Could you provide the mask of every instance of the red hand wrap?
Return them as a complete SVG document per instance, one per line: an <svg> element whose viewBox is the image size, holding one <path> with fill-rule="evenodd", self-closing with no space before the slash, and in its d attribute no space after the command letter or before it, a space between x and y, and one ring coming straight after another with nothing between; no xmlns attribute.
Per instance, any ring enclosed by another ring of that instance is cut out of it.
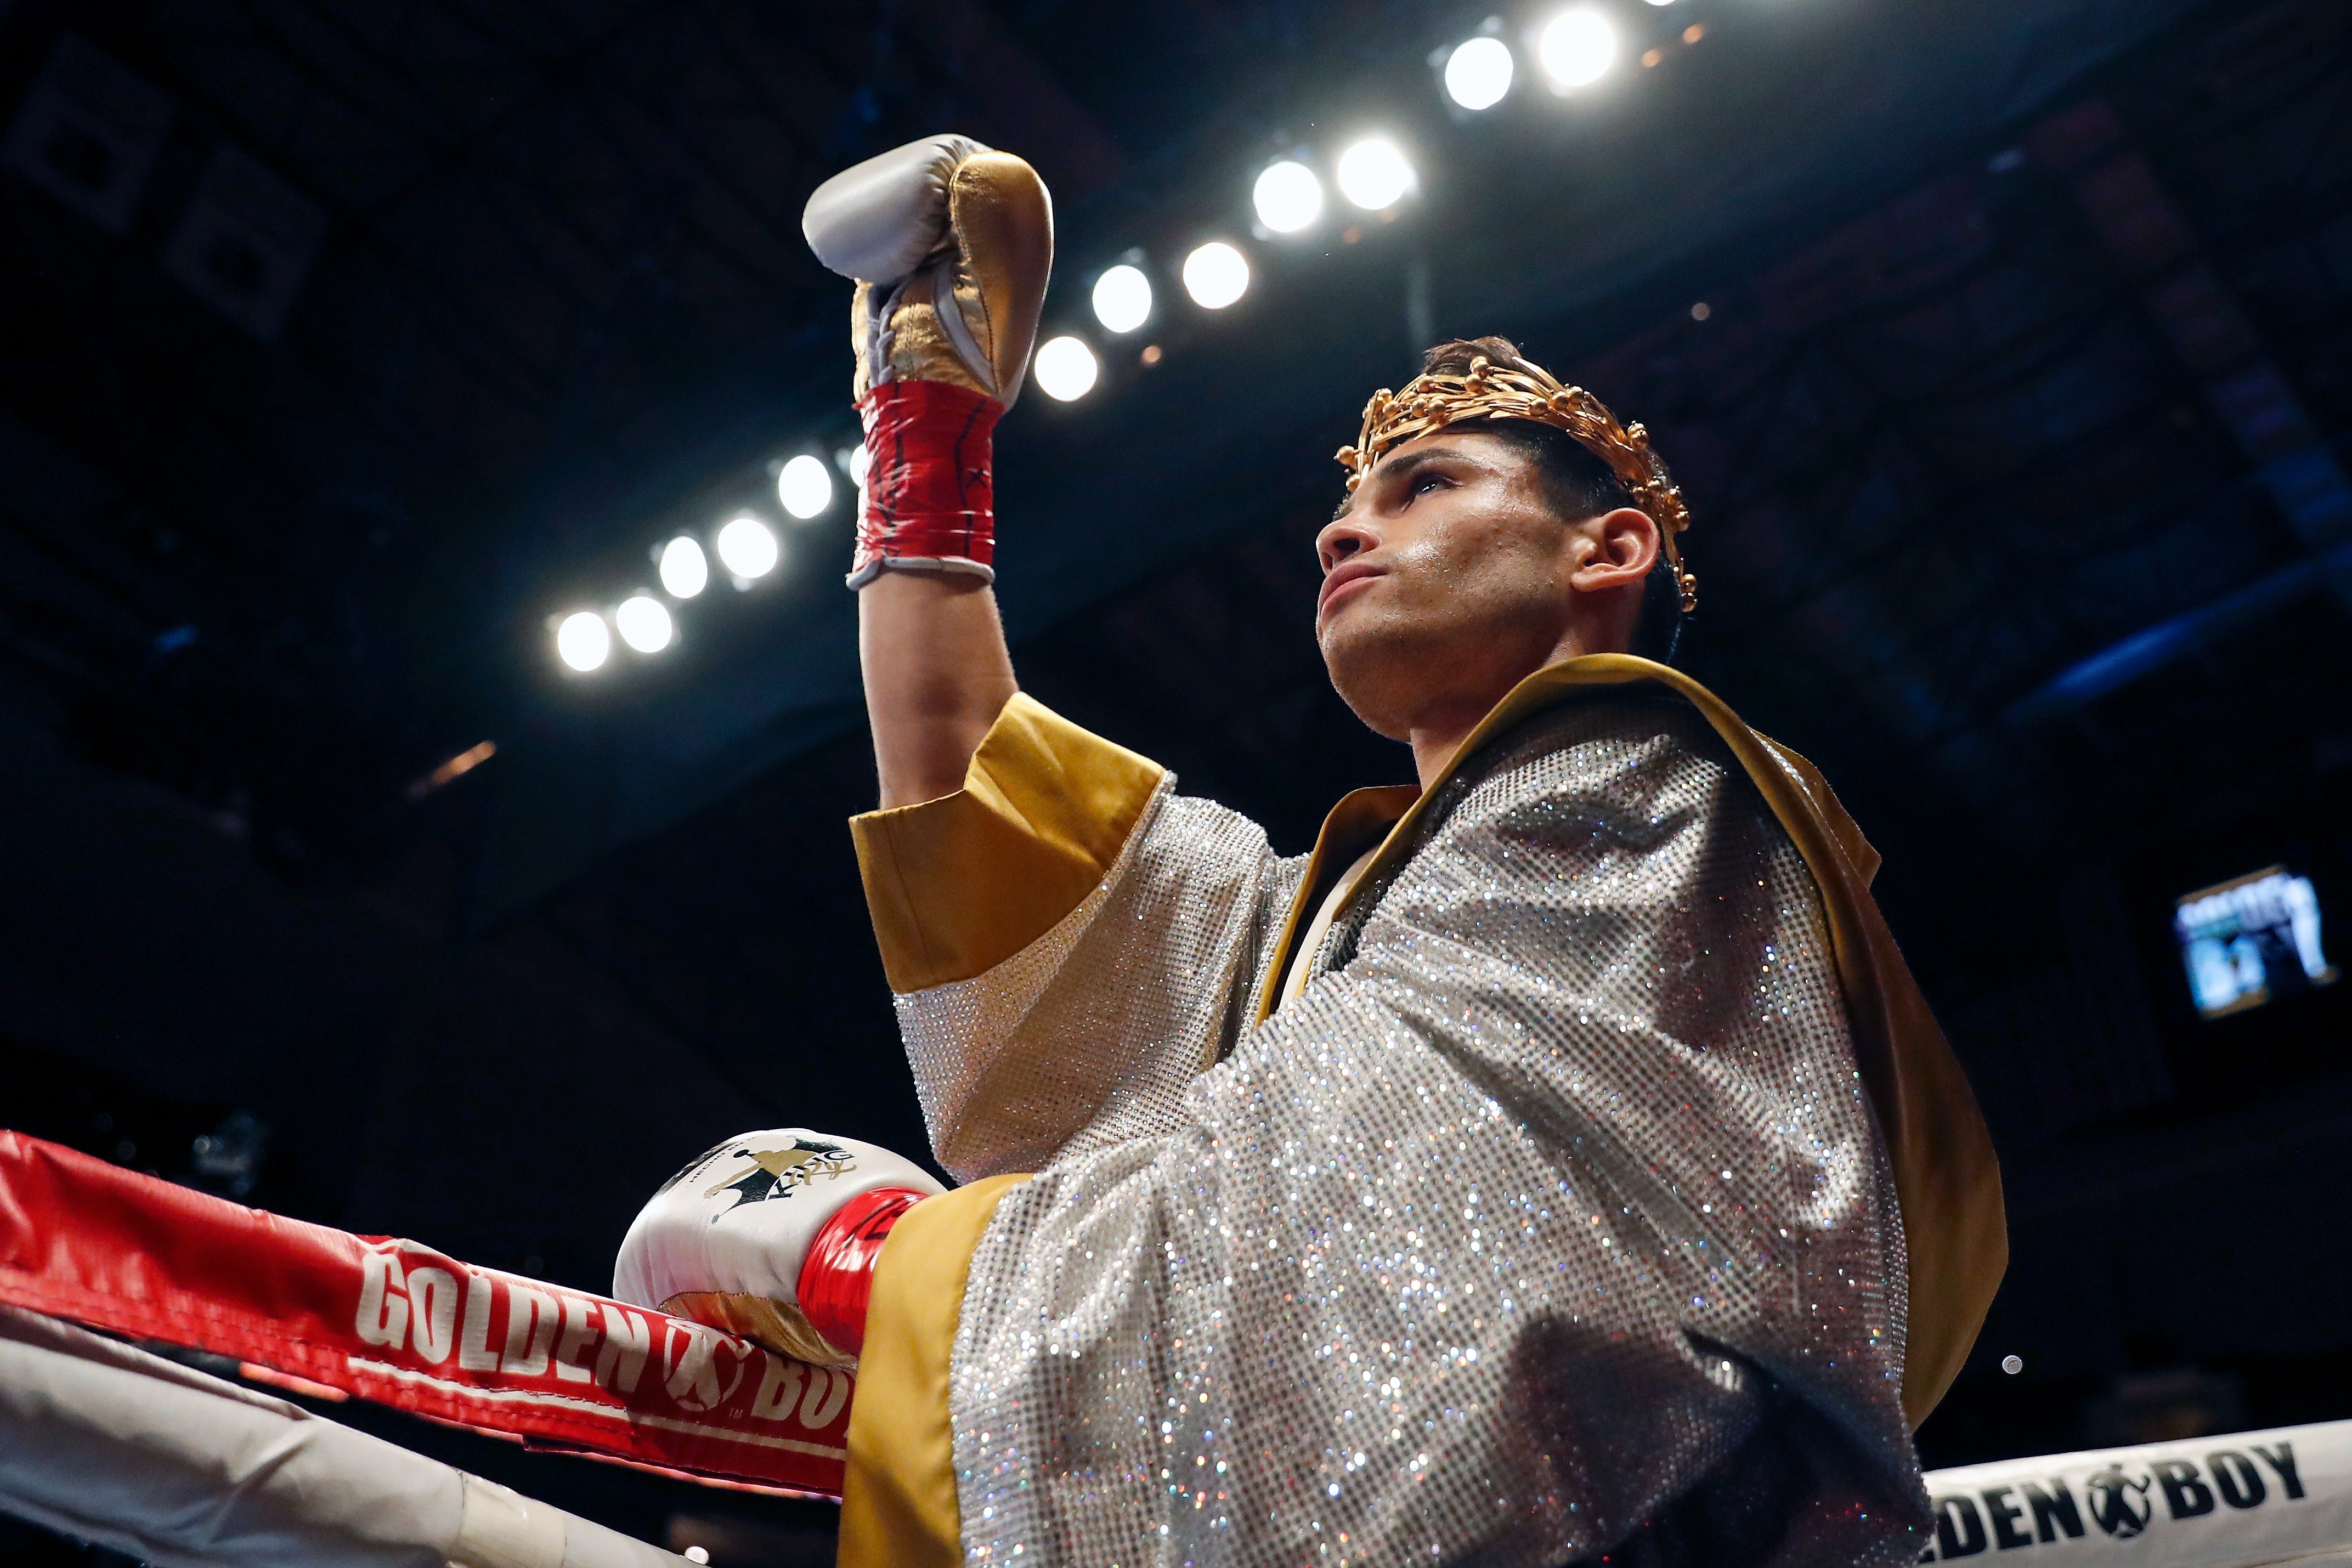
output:
<svg viewBox="0 0 2352 1568"><path fill-rule="evenodd" d="M849 584L859 588L891 562L922 563L933 569L961 570L993 579L992 431L1003 407L981 392L941 382L904 380L877 384L858 402L868 460L866 505L860 517Z"/></svg>
<svg viewBox="0 0 2352 1568"><path fill-rule="evenodd" d="M874 1269L886 1239L907 1211L929 1195L909 1188L880 1188L851 1200L834 1215L813 1241L795 1285L798 1303L813 1327L834 1347L853 1356L861 1353Z"/></svg>

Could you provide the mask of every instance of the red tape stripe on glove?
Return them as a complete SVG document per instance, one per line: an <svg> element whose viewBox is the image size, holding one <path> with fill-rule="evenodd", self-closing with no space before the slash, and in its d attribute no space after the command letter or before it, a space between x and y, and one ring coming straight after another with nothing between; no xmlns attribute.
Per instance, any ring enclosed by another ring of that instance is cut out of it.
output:
<svg viewBox="0 0 2352 1568"><path fill-rule="evenodd" d="M857 589L887 569L961 571L993 580L992 430L1003 408L982 393L946 383L910 380L882 382L858 402L868 458L866 503L859 521L849 585Z"/></svg>
<svg viewBox="0 0 2352 1568"><path fill-rule="evenodd" d="M852 1356L861 1354L874 1269L885 1239L905 1213L928 1195L909 1188L881 1188L863 1195L844 1205L825 1224L812 1243L796 1284L797 1301L805 1317L828 1343Z"/></svg>

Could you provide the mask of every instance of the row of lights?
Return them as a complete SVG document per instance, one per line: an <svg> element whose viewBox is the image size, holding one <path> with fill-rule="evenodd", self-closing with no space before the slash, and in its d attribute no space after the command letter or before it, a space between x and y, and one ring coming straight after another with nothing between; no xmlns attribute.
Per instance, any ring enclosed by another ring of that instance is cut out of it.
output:
<svg viewBox="0 0 2352 1568"><path fill-rule="evenodd" d="M1604 12L1586 6L1559 13L1531 35L1538 61L1555 90L1564 92L1592 85L1607 74L1618 57L1617 29ZM1517 59L1508 44L1494 31L1464 41L1446 53L1442 75L1446 94L1457 107L1475 112L1494 108L1507 97L1517 77ZM1672 5L1675 0L1648 0L1654 6Z"/></svg>
<svg viewBox="0 0 2352 1568"><path fill-rule="evenodd" d="M1389 139L1373 136L1352 144L1339 156L1332 173L1342 196L1357 208L1376 213L1392 207L1415 187L1416 174L1402 152ZM1327 204L1322 179L1305 162L1286 157L1263 169L1252 188L1253 205L1261 226L1274 234L1295 235L1312 227ZM1249 260L1236 245L1222 239L1201 244L1187 255L1179 274L1186 294L1202 310L1222 310L1241 299L1252 282ZM1131 260L1104 269L1094 284L1089 301L1097 323L1114 336L1132 333L1150 322L1156 296L1149 275ZM1046 340L1036 352L1033 372L1042 391L1062 402L1075 401L1094 389L1101 371L1095 351L1082 338L1065 334Z"/></svg>
<svg viewBox="0 0 2352 1568"><path fill-rule="evenodd" d="M757 517L744 512L717 528L709 552L693 534L681 533L657 548L653 556L663 592L675 601L694 599L707 589L711 579L710 556L714 552L736 590L747 590L776 570L782 560L782 543L774 529ZM585 674L608 664L616 640L639 654L659 654L676 643L676 622L667 603L650 591L641 590L624 599L608 612L583 609L558 618L555 627L556 653L566 666ZM778 472L776 495L786 514L803 522L818 517L832 507L834 477L823 459L803 453L786 461ZM862 484L863 451L858 449L846 463L853 483Z"/></svg>
<svg viewBox="0 0 2352 1568"><path fill-rule="evenodd" d="M638 591L608 611L581 610L555 621L556 651L563 664L583 674L600 669L612 659L615 639L640 655L656 654L673 645L677 632L669 606L649 591ZM1525 36L1554 92L1566 94L1594 84L1612 70L1619 54L1618 29L1602 10L1581 5L1554 15ZM1504 102L1518 77L1518 57L1492 18L1480 33L1441 53L1440 78L1450 100L1464 111L1481 113ZM1345 147L1328 171L1340 196L1356 209L1377 214L1394 208L1418 187L1418 173L1403 151L1388 137L1369 136ZM1251 204L1260 228L1270 235L1297 235L1316 226L1328 206L1323 176L1297 156L1286 156L1262 168L1252 183ZM1215 238L1188 253L1178 274L1185 292L1202 310L1219 311L1241 300L1253 281L1249 258L1235 243ZM1152 319L1157 299L1150 276L1132 258L1109 267L1096 278L1088 301L1102 329L1118 337L1138 331ZM737 590L747 590L773 571L782 559L782 542L766 522L744 513L719 527L709 543ZM1034 352L1032 373L1042 392L1063 402L1085 397L1100 380L1100 361L1085 339L1065 333L1047 340ZM811 520L831 508L834 476L824 459L803 454L781 465L777 500L795 519ZM711 568L702 540L681 533L655 552L662 590L673 601L692 599L708 588ZM840 465L862 493L866 453L859 446L839 455ZM1685 42L1696 42L1704 29L1695 25L1683 33ZM1156 346L1143 350L1146 364L1160 359ZM1646 0L1654 7L1676 0ZM1657 64L1655 50L1643 63Z"/></svg>
<svg viewBox="0 0 2352 1568"><path fill-rule="evenodd" d="M1609 72L1618 57L1618 30L1604 11L1583 5L1559 13L1529 34L1537 61L1556 92L1566 93L1594 84ZM1507 99L1517 75L1517 57L1494 20L1488 29L1443 52L1444 89L1457 107L1475 113L1490 110ZM1387 137L1373 136L1356 141L1340 153L1330 172L1341 196L1355 207L1372 214L1391 209L1415 189L1419 176L1404 152ZM1323 180L1308 163L1286 156L1262 169L1252 186L1252 206L1263 229L1276 235L1297 235L1316 225L1327 204ZM1179 273L1186 293L1202 309L1220 310L1240 300L1252 280L1248 259L1237 246L1222 238L1201 245L1187 256ZM1096 319L1108 334L1136 332L1152 318L1153 283L1139 265L1125 260L1106 269L1095 282L1090 301ZM1040 345L1033 371L1040 389L1058 401L1072 402L1091 392L1101 376L1098 358L1086 340L1065 333ZM1704 30L1695 26L1684 34L1693 43ZM1675 0L1647 0L1657 7Z"/></svg>
<svg viewBox="0 0 2352 1568"><path fill-rule="evenodd" d="M1416 176L1403 152L1386 138L1372 137L1348 147L1332 171L1343 198L1369 213L1394 207L1414 186ZM1286 157L1262 170L1253 188L1253 204L1261 225L1275 234L1296 235L1312 226L1321 215L1326 203L1322 180L1307 163ZM1201 309L1222 310L1241 299L1252 282L1249 260L1235 244L1213 239L1192 249L1185 258L1179 274L1186 294ZM1098 275L1089 298L1097 320L1108 332L1121 336L1136 331L1151 319L1156 296L1149 274L1132 261L1122 261ZM1047 395L1066 402L1087 395L1099 380L1100 366L1093 349L1081 338L1065 334L1046 340L1036 352L1033 373Z"/></svg>

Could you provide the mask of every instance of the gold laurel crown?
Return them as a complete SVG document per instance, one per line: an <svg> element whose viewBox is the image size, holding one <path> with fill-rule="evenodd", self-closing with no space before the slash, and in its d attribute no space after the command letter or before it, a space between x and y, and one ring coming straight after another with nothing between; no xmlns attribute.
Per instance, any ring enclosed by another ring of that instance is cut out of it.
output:
<svg viewBox="0 0 2352 1568"><path fill-rule="evenodd" d="M1696 609L1696 578L1683 566L1677 537L1690 526L1687 507L1663 462L1651 449L1645 426L1622 424L1604 404L1583 388L1565 385L1538 367L1498 368L1483 355L1473 359L1466 374L1422 373L1398 392L1381 388L1367 403L1358 444L1339 449L1336 459L1349 470L1348 488L1351 494L1386 451L1421 435L1473 420L1516 419L1546 424L1563 431L1606 464L1634 501L1659 527L1662 547L1675 576L1685 613Z"/></svg>

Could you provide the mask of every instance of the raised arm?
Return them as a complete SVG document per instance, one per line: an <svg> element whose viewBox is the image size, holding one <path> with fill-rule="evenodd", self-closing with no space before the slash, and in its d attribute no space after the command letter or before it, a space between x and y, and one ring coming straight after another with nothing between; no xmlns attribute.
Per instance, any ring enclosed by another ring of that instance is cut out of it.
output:
<svg viewBox="0 0 2352 1568"><path fill-rule="evenodd" d="M876 757L881 808L888 809L941 798L961 789L979 744L1017 688L992 587L975 575L889 570L870 580L859 593L859 644L864 684Z"/></svg>
<svg viewBox="0 0 2352 1568"><path fill-rule="evenodd" d="M803 227L819 260L857 282L853 312L856 397L868 452L867 491L849 584L860 591L860 648L883 808L853 822L871 910L939 1156L963 1177L1040 1162L1101 1116L1165 1105L1237 1030L1224 1000L1253 978L1265 925L1295 882L1254 824L1204 802L1171 802L1166 770L1019 698L992 593L992 425L1020 389L1051 265L1051 204L1027 163L945 135L897 149L835 176L810 198ZM1114 946L1129 997L1110 998L1054 985L1062 957Z"/></svg>
<svg viewBox="0 0 2352 1568"><path fill-rule="evenodd" d="M828 267L857 281L852 311L856 395L870 463L849 585L859 591L861 660L885 809L955 793L985 733L1016 689L992 594L992 428L1021 390L1053 256L1050 198L1033 169L1020 159L950 134L905 145L834 176L811 197L803 224L813 250Z"/></svg>

